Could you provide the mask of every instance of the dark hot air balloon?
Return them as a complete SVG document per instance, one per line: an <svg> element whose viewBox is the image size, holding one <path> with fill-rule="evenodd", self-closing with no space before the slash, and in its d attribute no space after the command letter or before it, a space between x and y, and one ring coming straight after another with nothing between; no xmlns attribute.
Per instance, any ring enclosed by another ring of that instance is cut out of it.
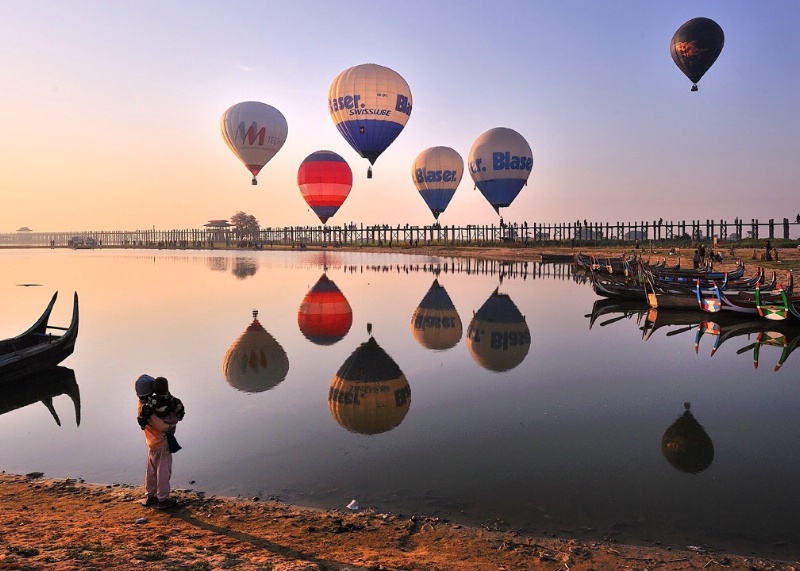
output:
<svg viewBox="0 0 800 571"><path fill-rule="evenodd" d="M714 457L714 449L712 441L700 423L695 419L690 410L690 403L684 403L685 411L665 432L662 439L662 453L669 463L680 471L695 474L704 470L710 466Z"/></svg>
<svg viewBox="0 0 800 571"><path fill-rule="evenodd" d="M693 83L691 91L698 91L697 83L709 69L721 53L724 43L724 33L720 26L710 18L698 17L685 22L675 33L670 43L670 52L673 60L680 69Z"/></svg>

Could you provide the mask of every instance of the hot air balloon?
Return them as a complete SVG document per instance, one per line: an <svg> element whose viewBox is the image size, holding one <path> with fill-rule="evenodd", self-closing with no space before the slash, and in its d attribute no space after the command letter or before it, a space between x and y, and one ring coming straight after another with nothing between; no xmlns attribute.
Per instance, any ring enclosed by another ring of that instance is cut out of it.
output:
<svg viewBox="0 0 800 571"><path fill-rule="evenodd" d="M323 274L318 281L306 295L300 306L297 317L300 330L305 337L314 343L320 345L331 345L339 341L349 332L353 319L352 309L345 297L333 281Z"/></svg>
<svg viewBox="0 0 800 571"><path fill-rule="evenodd" d="M714 460L714 449L712 441L701 424L695 419L690 410L690 403L686 402L684 405L685 411L665 432L662 438L662 453L667 461L679 471L695 474L707 469Z"/></svg>
<svg viewBox="0 0 800 571"><path fill-rule="evenodd" d="M411 396L410 386L405 376L393 359L380 347L372 336L368 341L360 345L344 362L333 379L329 388L328 398L331 415L343 427L352 432L369 435L387 432L400 424L410 408Z"/></svg>
<svg viewBox="0 0 800 571"><path fill-rule="evenodd" d="M280 384L285 378L289 369L289 362L287 354L280 344L266 331L257 318L258 312L253 310L253 320L246 330L228 350L223 360L222 371L224 377L233 388L246 393L254 393L266 391Z"/></svg>
<svg viewBox="0 0 800 571"><path fill-rule="evenodd" d="M288 126L285 118L278 110L271 106L260 102L250 101L233 105L222 115L221 124L221 130L224 140L232 151L244 164L253 176L252 181L253 186L257 184L256 177L261 170L283 146L288 134Z"/></svg>
<svg viewBox="0 0 800 571"><path fill-rule="evenodd" d="M502 372L515 368L524 360L529 350L531 342L530 330L523 316L508 295L499 293L497 288L490 297L474 315L467 331L467 343L468 349L474 360L481 366L489 371Z"/></svg>
<svg viewBox="0 0 800 571"><path fill-rule="evenodd" d="M374 164L376 160L396 138L405 126L410 116L412 108L412 97L408 84L398 73L388 68L375 64L361 64L342 71L333 81L329 91L329 111L336 127L346 140L360 156L369 160L370 164ZM369 166L367 177L371 178L373 170Z"/></svg>
<svg viewBox="0 0 800 571"><path fill-rule="evenodd" d="M698 91L697 83L714 63L720 54L724 44L724 33L720 26L714 21L708 18L700 17L689 20L685 23L675 32L670 45L670 52L673 60L680 69L693 83L691 91Z"/></svg>
<svg viewBox="0 0 800 571"><path fill-rule="evenodd" d="M323 224L336 213L347 197L352 187L352 172L346 161L335 152L323 150L312 153L301 164L298 170L297 181L302 195Z"/></svg>
<svg viewBox="0 0 800 571"><path fill-rule="evenodd" d="M513 129L498 127L489 130L480 135L473 144L468 157L470 173L477 187L498 214L500 208L509 206L527 183L533 164L532 151L526 140Z"/></svg>
<svg viewBox="0 0 800 571"><path fill-rule="evenodd" d="M434 280L432 285L413 314L411 320L412 335L423 347L434 350L445 350L456 346L462 335L462 322L452 301L445 289L439 284L438 280Z"/></svg>
<svg viewBox="0 0 800 571"><path fill-rule="evenodd" d="M446 208L450 202L463 176L463 159L453 148L438 146L426 149L417 156L412 167L412 178L417 189L437 220L439 216Z"/></svg>

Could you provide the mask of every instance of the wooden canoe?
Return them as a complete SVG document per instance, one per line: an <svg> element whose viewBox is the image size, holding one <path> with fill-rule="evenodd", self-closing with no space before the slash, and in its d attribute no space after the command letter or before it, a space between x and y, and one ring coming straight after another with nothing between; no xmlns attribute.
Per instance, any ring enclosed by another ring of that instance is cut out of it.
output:
<svg viewBox="0 0 800 571"><path fill-rule="evenodd" d="M78 334L79 322L79 308L77 291L74 295L72 318L68 327L60 327L49 325L49 318L57 298L58 292L56 292L42 315L28 330L18 336L0 341L0 385L23 377L53 368L72 354ZM64 334L58 335L48 330L61 330Z"/></svg>

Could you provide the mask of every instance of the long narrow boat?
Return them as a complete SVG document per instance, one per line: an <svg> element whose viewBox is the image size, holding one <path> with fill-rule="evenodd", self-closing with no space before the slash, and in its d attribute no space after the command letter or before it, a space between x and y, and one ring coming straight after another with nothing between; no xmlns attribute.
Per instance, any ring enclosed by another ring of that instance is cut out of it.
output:
<svg viewBox="0 0 800 571"><path fill-rule="evenodd" d="M57 298L58 292L56 292L42 315L28 330L18 336L0 341L0 384L55 367L73 352L78 333L79 321L78 294L74 294L72 318L68 327L60 327L49 325L49 318ZM60 330L65 332L61 335L50 333L50 329Z"/></svg>
<svg viewBox="0 0 800 571"><path fill-rule="evenodd" d="M730 282L742 278L745 271L745 267L743 263L739 262L734 270L723 272L708 270L669 270L665 271L657 269L651 269L650 272L657 283L673 283L692 284L699 278L704 285L708 285L711 281L724 282Z"/></svg>
<svg viewBox="0 0 800 571"><path fill-rule="evenodd" d="M722 307L722 302L720 294L720 290L716 283L717 282L712 282L713 286L712 293L713 291L713 297L706 297L703 292L701 287L700 280L697 280L695 290L698 303L701 310L706 312L713 313L721 311Z"/></svg>
<svg viewBox="0 0 800 571"><path fill-rule="evenodd" d="M760 288L756 287L755 294L755 301L758 313L763 318L773 321L779 321L784 320L790 315L789 302L785 291L782 287L774 291L780 293L780 300L776 300L769 302L764 300L764 297L761 292Z"/></svg>

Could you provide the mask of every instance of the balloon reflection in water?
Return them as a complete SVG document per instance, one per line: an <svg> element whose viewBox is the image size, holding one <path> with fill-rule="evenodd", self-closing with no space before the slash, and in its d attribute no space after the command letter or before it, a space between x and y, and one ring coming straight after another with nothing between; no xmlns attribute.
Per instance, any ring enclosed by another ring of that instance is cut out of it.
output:
<svg viewBox="0 0 800 571"><path fill-rule="evenodd" d="M228 383L234 388L242 392L251 393L263 392L273 388L284 380L289 370L288 356L280 344L263 327L257 319L258 312L254 310L252 322L227 352L224 358L222 368L223 375Z"/></svg>
<svg viewBox="0 0 800 571"><path fill-rule="evenodd" d="M425 348L435 350L445 350L456 346L461 338L463 329L459 315L444 287L440 286L438 280L434 280L432 285L422 300L412 316L411 323L412 333L416 341Z"/></svg>
<svg viewBox="0 0 800 571"><path fill-rule="evenodd" d="M374 338L370 337L368 341L360 345L347 359L334 377L330 385L328 398L331 415L343 427L352 432L369 435L379 434L393 429L402 422L410 408L411 396L410 386L405 376L392 358L378 345Z"/></svg>
<svg viewBox="0 0 800 571"><path fill-rule="evenodd" d="M695 474L707 469L712 463L714 456L714 448L711 440L700 423L695 419L690 410L690 403L684 403L685 411L665 432L662 439L662 452L667 461L677 469L683 472Z"/></svg>
<svg viewBox="0 0 800 571"><path fill-rule="evenodd" d="M342 339L349 331L352 324L353 316L351 307L346 298L333 281L324 274L306 295L301 304L297 315L299 329L305 337L314 343L320 345L331 345Z"/></svg>
<svg viewBox="0 0 800 571"><path fill-rule="evenodd" d="M467 331L467 346L474 360L482 367L491 371L502 372L515 368L526 358L531 342L530 331L524 317L508 295L499 293L496 288L491 296L474 315Z"/></svg>

